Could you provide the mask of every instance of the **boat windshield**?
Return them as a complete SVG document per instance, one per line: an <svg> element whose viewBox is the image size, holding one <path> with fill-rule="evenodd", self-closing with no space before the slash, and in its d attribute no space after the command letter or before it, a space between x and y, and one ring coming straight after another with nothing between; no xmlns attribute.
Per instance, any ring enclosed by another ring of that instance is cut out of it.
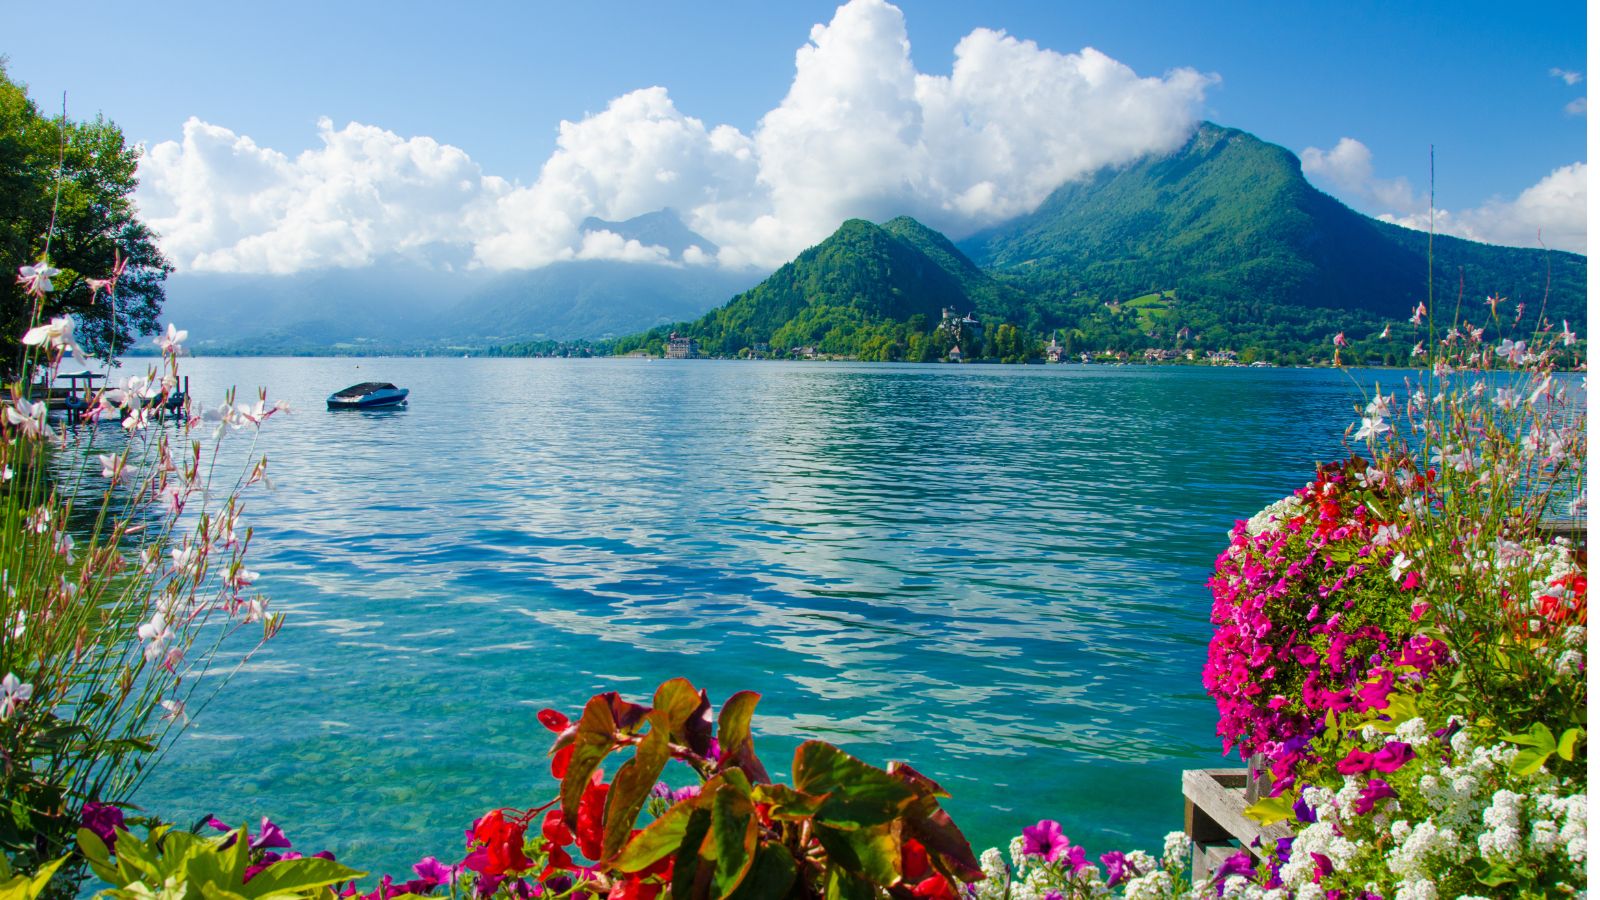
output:
<svg viewBox="0 0 1600 900"><path fill-rule="evenodd" d="M362 396L380 390L396 390L395 386L390 383L383 383L369 382L355 385L338 392L334 396L340 398L350 398Z"/></svg>

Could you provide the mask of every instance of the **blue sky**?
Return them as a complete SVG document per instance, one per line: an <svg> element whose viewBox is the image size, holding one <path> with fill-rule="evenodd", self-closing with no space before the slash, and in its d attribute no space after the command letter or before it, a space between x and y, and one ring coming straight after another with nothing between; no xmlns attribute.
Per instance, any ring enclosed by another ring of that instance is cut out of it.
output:
<svg viewBox="0 0 1600 900"><path fill-rule="evenodd" d="M761 121L796 89L796 55L814 25L832 22L837 4L478 3L449 8L423 3L156 3L134 10L109 3L79 3L74 19L97 23L98 34L62 21L59 6L5 1L0 12L0 51L42 107L55 107L64 89L74 118L102 112L146 145L183 141L191 116L211 129L212 144L230 142L233 166L187 143L145 181L153 218L167 222L189 266L287 271L306 264L358 264L395 247L446 239L444 232L381 236L381 222L345 240L345 250L318 254L303 245L335 230L318 218L332 212L283 207L265 218L237 212L265 171L239 153L275 151L290 163L354 121L406 142L419 137L460 149L471 162L453 159L450 179L468 170L484 177L471 203L398 209L398 217L453 215L487 235L558 215L635 213L628 197L599 194L560 202L528 192L557 148L557 124L603 113L615 99L651 85L666 88L667 113L657 106L630 121L693 118L709 132L724 124L760 144ZM1306 166L1315 183L1362 211L1406 220L1425 202L1429 144L1437 147L1437 205L1449 211L1448 228L1498 242L1529 243L1493 224L1510 216L1556 220L1562 203L1572 232L1571 190L1585 181L1587 115L1574 106L1587 92L1585 7L1579 3L1169 3L907 2L899 19L916 73L949 77L957 43L978 28L994 29L1068 57L1090 46L1148 80L1182 69L1218 79L1199 85L1166 81L1169 97L1148 99L1170 117L1207 118L1311 155ZM786 213L782 197L731 200L722 166L739 154L722 146L716 159L696 155L699 176L718 180L719 202L691 216L691 226L729 231L770 226L769 239L734 261L766 265L821 226ZM956 233L1034 201L1036 177L998 181L1005 202L972 214L976 201L918 195L913 205ZM1078 122L1080 133L1032 137L1041 125L1003 121L1014 147L1039 141L1064 149L1113 130L1141 127L1097 113L1067 103L1055 114ZM542 261L556 253L586 253L569 229L557 238L474 244L473 259ZM154 192L160 172L192 181L203 156L209 180L240 178L229 207ZM871 215L909 200L892 185L839 197L814 217L850 210ZM893 46L894 17L878 17L860 43L862 54ZM286 196L306 192L307 175L268 161ZM1084 155L1082 165L1116 164L1130 149L1112 146ZM1565 167L1566 180L1520 207L1518 197ZM254 228L277 236L249 253L228 250ZM204 234L195 223L221 215L234 226ZM1156 150L1171 142L1168 131L1155 127L1143 136ZM322 160L315 176L339 180L335 160ZM941 154L946 143L918 138L910 142ZM758 146L761 184L774 178ZM835 164L850 172L859 158L845 154ZM326 204L350 211L358 206L334 196ZM809 112L789 124L803 130Z"/></svg>

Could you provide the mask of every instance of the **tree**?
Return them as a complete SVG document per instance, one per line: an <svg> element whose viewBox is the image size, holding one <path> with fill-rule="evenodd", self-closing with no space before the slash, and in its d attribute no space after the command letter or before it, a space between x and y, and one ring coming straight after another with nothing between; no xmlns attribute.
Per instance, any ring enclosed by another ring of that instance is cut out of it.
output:
<svg viewBox="0 0 1600 900"><path fill-rule="evenodd" d="M90 354L106 356L127 350L139 336L155 333L164 296L163 281L173 269L156 245L155 236L136 216L132 200L140 148L128 145L119 127L101 117L82 122L42 115L21 84L12 81L0 59L0 258L10 270L45 259L61 272L38 314L44 319L69 314L77 320L76 336ZM34 315L34 303L12 277L0 276L0 370L14 375L20 361L19 338ZM110 277L119 254L126 264L112 304L104 293L92 291L87 279Z"/></svg>

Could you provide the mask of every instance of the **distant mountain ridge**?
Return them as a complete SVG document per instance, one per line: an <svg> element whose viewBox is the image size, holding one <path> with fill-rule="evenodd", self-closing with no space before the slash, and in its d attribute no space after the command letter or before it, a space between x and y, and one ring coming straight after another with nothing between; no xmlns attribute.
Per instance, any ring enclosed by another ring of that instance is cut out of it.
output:
<svg viewBox="0 0 1600 900"><path fill-rule="evenodd" d="M1114 300L1169 287L1186 296L1276 306L1360 310L1387 318L1404 318L1427 292L1428 234L1363 216L1309 184L1294 153L1239 130L1203 122L1183 149L1061 186L1034 212L963 240L959 246L980 266L1047 293L1087 293ZM1491 246L1442 235L1433 237L1435 296L1453 299L1463 279L1469 297L1494 293L1536 305L1543 296L1548 262L1554 318L1583 319L1586 259L1574 253Z"/></svg>
<svg viewBox="0 0 1600 900"><path fill-rule="evenodd" d="M1202 123L1182 149L1061 186L1033 212L957 243L906 216L878 225L853 219L755 287L702 317L620 341L618 349L653 348L673 329L698 340L705 353L726 356L765 344L773 351L813 344L832 354L878 359L942 359L941 309L977 310L986 327L981 348L964 347L963 357L1025 358L1039 355L1046 333L1072 348L1128 354L1144 350L1241 350L1245 356L1291 362L1327 360L1335 333L1354 343L1344 358L1394 363L1408 358L1416 335L1405 321L1428 296L1429 235L1358 214L1308 183L1294 154L1236 129ZM1432 240L1433 303L1438 321L1452 322L1459 291L1467 302L1462 317L1482 326L1490 323L1484 297L1493 293L1528 306L1522 322L1508 311L1495 326L1501 334L1534 327L1541 308L1551 321L1567 320L1580 331L1586 324L1586 259L1578 254L1493 246L1437 235ZM1028 336L1022 351L1002 331L1009 326Z"/></svg>
<svg viewBox="0 0 1600 900"><path fill-rule="evenodd" d="M581 226L585 232L608 231L622 239L667 249L667 261L639 262L599 259L556 262L536 269L493 272L468 268L466 259L436 261L432 266L392 258L362 269L329 268L285 276L218 273L177 274L169 278L163 318L191 331L191 347L201 353L273 353L445 351L532 340L601 340L698 315L758 281L766 272L684 262L685 253L696 247L709 260L720 248L686 226L672 209L664 209L617 223L590 217Z"/></svg>
<svg viewBox="0 0 1600 900"><path fill-rule="evenodd" d="M706 258L713 258L720 248L713 242L690 229L673 209L666 208L622 221L609 221L590 216L580 224L580 233L608 231L626 240L636 240L644 247L659 246L666 250L669 259L682 261L689 248L697 247Z"/></svg>

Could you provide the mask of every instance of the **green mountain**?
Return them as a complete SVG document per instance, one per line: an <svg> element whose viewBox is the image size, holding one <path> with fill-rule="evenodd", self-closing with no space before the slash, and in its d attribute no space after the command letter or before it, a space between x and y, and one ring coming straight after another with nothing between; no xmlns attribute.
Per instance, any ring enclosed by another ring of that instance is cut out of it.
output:
<svg viewBox="0 0 1600 900"><path fill-rule="evenodd" d="M1308 183L1294 154L1241 131L1204 123L1180 150L1061 186L1034 212L956 244L906 216L878 225L854 219L757 286L698 319L619 341L616 350L658 349L672 329L696 338L707 355L733 355L764 343L776 352L799 347L869 359L942 359L956 338L938 327L943 308L977 312L984 325L981 343L961 337L965 358L1027 359L1038 355L1045 335L1057 336L1071 351L1235 350L1245 358L1309 363L1332 357L1332 337L1342 331L1353 345L1342 357L1351 362L1404 364L1418 335L1407 321L1417 303L1428 298L1429 235L1358 214ZM1580 333L1586 326L1586 259L1578 254L1500 247L1436 235L1432 249L1435 322L1451 322L1461 295L1461 317L1499 336L1532 330L1542 309L1550 321L1568 320ZM1506 296L1498 324L1489 321L1488 294ZM1513 323L1519 302L1529 307L1521 323Z"/></svg>
<svg viewBox="0 0 1600 900"><path fill-rule="evenodd" d="M697 320L664 327L617 343L614 353L643 348L656 351L672 330L698 340L702 354L730 356L766 344L775 353L810 346L822 353L877 359L930 358L949 349L930 339L946 308L993 320L1026 310L1028 298L1015 288L1000 284L975 266L946 237L905 216L880 225L857 219L847 220L831 237L803 252L760 284Z"/></svg>
<svg viewBox="0 0 1600 900"><path fill-rule="evenodd" d="M1060 187L1033 213L962 241L961 248L985 270L1029 292L1044 317L1080 326L1085 318L1116 318L1094 312L1105 303L1174 288L1179 301L1156 318L1168 331L1146 339L1169 339L1182 327L1266 345L1323 341L1336 330L1362 334L1405 319L1428 292L1428 234L1364 217L1308 184L1293 153L1241 131L1204 123L1183 149ZM1549 272L1549 318L1585 322L1586 258L1577 254L1492 246L1445 236L1434 237L1435 311L1450 316L1459 290L1467 301L1463 314L1479 325L1486 316L1483 297L1495 293L1529 305L1529 321L1543 301ZM1137 324L1153 324L1148 314Z"/></svg>

